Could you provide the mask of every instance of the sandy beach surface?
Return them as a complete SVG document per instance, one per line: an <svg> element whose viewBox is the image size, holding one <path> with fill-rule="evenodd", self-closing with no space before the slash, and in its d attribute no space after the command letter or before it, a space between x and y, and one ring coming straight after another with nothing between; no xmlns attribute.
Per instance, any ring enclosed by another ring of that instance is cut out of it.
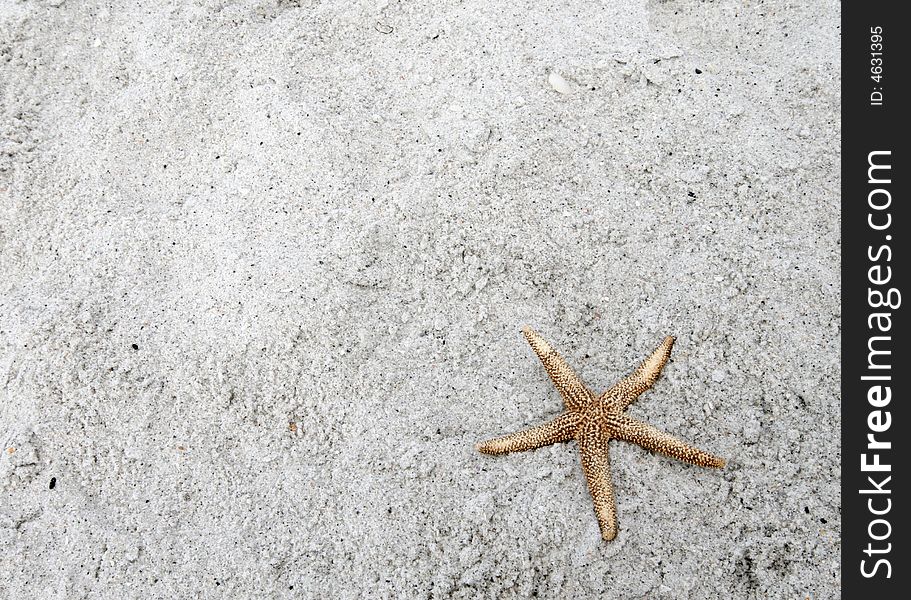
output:
<svg viewBox="0 0 911 600"><path fill-rule="evenodd" d="M0 0L0 599L31 598L836 598L840 596L839 3L537 0L401 2ZM610 447L621 529L614 543L601 540L574 442L499 458L480 455L474 443L555 417L562 409L559 396L519 332L528 323L558 348L592 388L602 391L632 369L668 334L678 337L671 363L629 413L729 461L722 471L690 466L615 440Z"/></svg>

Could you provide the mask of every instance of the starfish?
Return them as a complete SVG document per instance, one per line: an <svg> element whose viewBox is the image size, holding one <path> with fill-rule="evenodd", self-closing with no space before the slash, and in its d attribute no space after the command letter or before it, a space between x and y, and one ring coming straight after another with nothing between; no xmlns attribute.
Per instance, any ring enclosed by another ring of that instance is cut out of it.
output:
<svg viewBox="0 0 911 600"><path fill-rule="evenodd" d="M576 441L603 540L610 541L616 537L618 530L617 509L609 467L608 445L610 440L617 439L635 443L648 450L703 467L723 468L725 460L691 446L670 435L625 414L626 409L644 392L653 386L669 358L675 338L670 336L632 373L598 396L585 386L563 357L537 333L526 325L522 332L561 395L566 411L551 422L478 444L477 449L482 453L496 455L535 449L560 442Z"/></svg>

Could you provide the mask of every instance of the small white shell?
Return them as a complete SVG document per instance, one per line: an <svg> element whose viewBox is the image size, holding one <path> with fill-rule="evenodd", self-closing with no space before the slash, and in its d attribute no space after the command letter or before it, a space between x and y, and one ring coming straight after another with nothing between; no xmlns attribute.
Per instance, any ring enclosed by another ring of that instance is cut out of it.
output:
<svg viewBox="0 0 911 600"><path fill-rule="evenodd" d="M572 86L559 74L555 72L551 72L548 77L548 81L553 88L553 89L562 94L571 94L573 90Z"/></svg>

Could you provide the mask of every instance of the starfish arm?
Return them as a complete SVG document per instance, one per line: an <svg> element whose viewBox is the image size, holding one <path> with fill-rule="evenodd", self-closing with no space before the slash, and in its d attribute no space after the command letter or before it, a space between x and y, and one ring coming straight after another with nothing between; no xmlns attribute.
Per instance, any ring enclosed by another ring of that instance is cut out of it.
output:
<svg viewBox="0 0 911 600"><path fill-rule="evenodd" d="M601 432L599 428L595 427L583 432L579 439L579 443L582 466L593 502L602 537L605 541L611 541L616 537L618 530L617 512L609 461L608 446L609 437Z"/></svg>
<svg viewBox="0 0 911 600"><path fill-rule="evenodd" d="M641 394L651 388L657 380L669 358L675 338L671 336L667 336L656 350L640 364L634 372L620 381L615 387L604 394L606 395L610 392L621 391L621 410L626 408Z"/></svg>
<svg viewBox="0 0 911 600"><path fill-rule="evenodd" d="M589 404L594 397L581 381L578 376L561 355L545 340L536 332L526 325L522 330L526 339L544 366L549 376L560 393L567 409L572 410L578 410Z"/></svg>
<svg viewBox="0 0 911 600"><path fill-rule="evenodd" d="M722 468L727 463L724 459L713 455L689 445L678 439L647 424L623 414L620 418L620 425L615 431L611 431L611 437L634 443L648 450L676 459L703 467Z"/></svg>
<svg viewBox="0 0 911 600"><path fill-rule="evenodd" d="M484 454L496 455L529 450L556 443L569 441L573 438L579 418L576 414L566 413L548 423L483 442L477 445L477 449Z"/></svg>

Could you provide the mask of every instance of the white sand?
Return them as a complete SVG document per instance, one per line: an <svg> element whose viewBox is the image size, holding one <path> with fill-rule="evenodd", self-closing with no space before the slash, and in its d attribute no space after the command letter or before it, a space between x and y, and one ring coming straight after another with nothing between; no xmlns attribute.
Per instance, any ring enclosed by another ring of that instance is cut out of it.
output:
<svg viewBox="0 0 911 600"><path fill-rule="evenodd" d="M433 3L276 1L106 2L0 0L0 598L585 597L628 598L830 598L839 596L839 2L634 2L439 0ZM559 397L518 332L528 322L564 353L594 389L609 386L669 334L678 336L672 364L630 413L731 461L723 472L684 465L617 441L611 446L621 530L615 543L601 541L573 443L495 459L475 452L474 442L548 419L561 411ZM555 91L553 72L570 88Z"/></svg>

